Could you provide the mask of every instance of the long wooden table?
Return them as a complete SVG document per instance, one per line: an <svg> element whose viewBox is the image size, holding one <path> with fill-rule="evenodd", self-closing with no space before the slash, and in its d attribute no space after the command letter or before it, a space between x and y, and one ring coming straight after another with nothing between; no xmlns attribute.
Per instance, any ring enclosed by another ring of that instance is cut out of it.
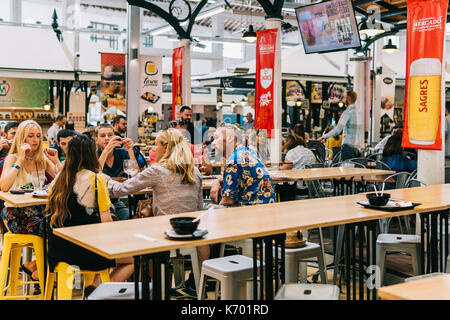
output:
<svg viewBox="0 0 450 320"><path fill-rule="evenodd" d="M41 198L33 197L31 193L19 194L13 194L9 192L6 192L0 191L0 199L6 202L15 207L24 207L36 205L46 205L48 200L48 198Z"/></svg>
<svg viewBox="0 0 450 320"><path fill-rule="evenodd" d="M54 232L59 236L110 259L133 256L138 257L148 256L148 259L158 259L159 254L174 249L252 238L255 242L264 240L265 248L265 267L272 271L272 240L279 240L278 236L290 231L340 225L345 225L347 234L356 242L355 231L357 225L362 231L367 226L368 238L367 256L371 259L369 264L375 264L375 258L376 224L378 219L420 213L447 211L449 207L447 200L443 201L423 201L421 205L409 210L391 212L367 209L355 203L366 199L364 194L284 202L246 207L235 207L215 210L215 213L202 217L199 228L207 228L208 233L203 239L187 241L176 241L167 239L163 232L171 228L169 219L176 216L198 216L202 211L141 219L55 229ZM273 290L271 278L266 278L266 298L273 298ZM355 259L354 250L346 246L346 250L349 266L351 259ZM360 276L363 276L362 260L359 260ZM153 285L154 291L160 284L157 279L153 279L157 285ZM376 298L375 287L372 291L372 298ZM281 238L281 247L284 251L284 239ZM364 238L364 232L360 232L360 239ZM353 296L356 300L354 280ZM255 262L258 255L254 254ZM350 268L347 273L350 278ZM272 275L270 271L265 275ZM348 292L347 299L351 298Z"/></svg>
<svg viewBox="0 0 450 320"><path fill-rule="evenodd" d="M327 167L325 168L313 168L303 169L281 170L269 170L270 175L273 176L274 182L280 182L305 180L319 180L334 179L358 177L368 177L393 174L396 171L388 170L360 168L346 167Z"/></svg>
<svg viewBox="0 0 450 320"><path fill-rule="evenodd" d="M381 287L378 291L379 297L386 300L450 300L450 274L443 274L427 278L421 279L409 282L401 283L389 286Z"/></svg>

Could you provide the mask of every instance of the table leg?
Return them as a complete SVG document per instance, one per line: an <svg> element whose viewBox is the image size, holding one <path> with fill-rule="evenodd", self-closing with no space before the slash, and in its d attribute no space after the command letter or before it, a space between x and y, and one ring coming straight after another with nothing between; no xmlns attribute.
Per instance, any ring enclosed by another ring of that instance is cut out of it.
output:
<svg viewBox="0 0 450 320"><path fill-rule="evenodd" d="M370 299L370 290L372 290L372 299L376 300L376 286L372 283L367 282L373 278L372 275L365 280L369 270L367 267L373 266L375 261L376 235L376 227L377 221L368 221L366 222L345 225L345 256L345 263L346 295L347 300L356 300L359 296L359 300ZM356 281L359 280L359 295L356 291L357 287ZM366 290L367 294L364 296L364 284L365 282L367 287ZM366 242L366 254L364 255L364 241ZM358 243L358 256L355 255L357 251L356 246ZM364 257L366 257L366 264Z"/></svg>
<svg viewBox="0 0 450 320"><path fill-rule="evenodd" d="M140 270L141 260L141 256L134 256L134 273L135 291L135 300L140 300L139 288L140 276Z"/></svg>
<svg viewBox="0 0 450 320"><path fill-rule="evenodd" d="M446 260L449 252L448 247L448 235L449 231L448 222L448 218L449 210L437 211L439 212L424 213L420 214L421 226L421 255L420 259L421 263L421 273L424 274L435 272L446 272Z"/></svg>
<svg viewBox="0 0 450 320"><path fill-rule="evenodd" d="M167 300L169 300L170 281L168 264L169 260L170 252L161 252L159 253L143 255L134 257L134 268L135 290L135 300L150 300L150 284L149 261L152 260L152 297L151 295L152 300L162 300L163 296ZM140 297L139 290L140 277L142 284L142 297ZM164 264L164 280L162 274L161 269ZM164 287L161 285L164 284Z"/></svg>
<svg viewBox="0 0 450 320"><path fill-rule="evenodd" d="M254 278L253 285L253 296L255 300L261 300L265 298L267 300L273 300L274 296L274 288L276 292L281 284L285 283L285 244L286 234L280 234L278 235L273 235L265 237L253 238L253 274ZM259 282L257 279L257 265L258 257L260 262L260 273ZM258 281L260 284L260 294L258 299ZM278 252L279 247L281 250L280 258ZM275 260L273 252L275 248ZM273 284L275 279L275 289Z"/></svg>

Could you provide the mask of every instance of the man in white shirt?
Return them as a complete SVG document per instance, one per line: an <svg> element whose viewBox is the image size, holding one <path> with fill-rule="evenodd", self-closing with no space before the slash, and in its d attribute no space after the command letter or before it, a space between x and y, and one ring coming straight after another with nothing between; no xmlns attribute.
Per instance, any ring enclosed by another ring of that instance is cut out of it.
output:
<svg viewBox="0 0 450 320"><path fill-rule="evenodd" d="M346 101L347 107L341 116L335 128L316 140L322 142L329 138L336 136L342 132L341 160L343 161L360 156L359 155L359 149L362 145L362 129L363 121L362 112L356 108L355 103L357 99L357 94L353 91L347 91Z"/></svg>
<svg viewBox="0 0 450 320"><path fill-rule="evenodd" d="M66 121L66 116L64 115L58 115L53 124L48 130L47 132L47 136L49 144L50 145L56 143L57 139L57 135L60 130L63 129L64 126Z"/></svg>

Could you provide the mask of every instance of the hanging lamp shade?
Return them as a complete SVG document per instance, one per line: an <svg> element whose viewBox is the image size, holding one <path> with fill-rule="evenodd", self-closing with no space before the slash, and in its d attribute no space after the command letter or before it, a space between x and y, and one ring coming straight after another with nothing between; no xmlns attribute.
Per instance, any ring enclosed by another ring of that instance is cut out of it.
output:
<svg viewBox="0 0 450 320"><path fill-rule="evenodd" d="M364 34L370 37L376 36L378 34L383 33L385 32L383 28L379 28L376 26L377 24L374 26L369 27L366 22L367 21L363 21L360 26L359 31L360 34Z"/></svg>
<svg viewBox="0 0 450 320"><path fill-rule="evenodd" d="M383 46L382 51L388 53L392 53L396 51L398 51L398 47L392 43L392 39L389 39L387 44Z"/></svg>
<svg viewBox="0 0 450 320"><path fill-rule="evenodd" d="M256 32L254 30L253 25L250 24L248 30L243 33L243 35L241 39L246 41L250 43L255 42L256 40Z"/></svg>

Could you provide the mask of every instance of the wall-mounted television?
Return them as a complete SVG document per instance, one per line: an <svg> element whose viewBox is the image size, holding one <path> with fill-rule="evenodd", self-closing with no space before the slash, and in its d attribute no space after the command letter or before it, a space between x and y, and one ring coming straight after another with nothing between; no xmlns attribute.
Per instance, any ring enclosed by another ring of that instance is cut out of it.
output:
<svg viewBox="0 0 450 320"><path fill-rule="evenodd" d="M345 50L352 48L357 48L361 46L360 39L353 8L351 0L333 0L309 5L296 8L296 16L304 48L306 54L327 52Z"/></svg>

